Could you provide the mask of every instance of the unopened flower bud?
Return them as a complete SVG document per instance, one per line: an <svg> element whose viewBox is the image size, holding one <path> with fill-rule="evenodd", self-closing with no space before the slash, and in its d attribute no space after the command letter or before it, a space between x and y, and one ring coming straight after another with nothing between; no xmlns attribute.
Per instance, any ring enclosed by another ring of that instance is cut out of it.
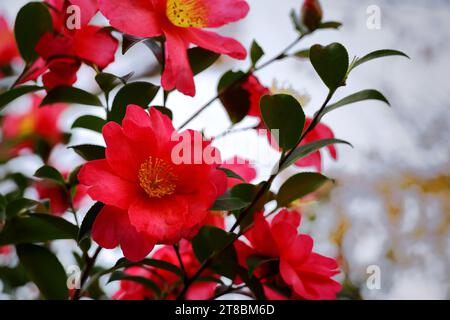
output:
<svg viewBox="0 0 450 320"><path fill-rule="evenodd" d="M301 20L303 24L304 25L311 31L312 31L316 30L319 26L322 20L323 12L320 4L318 0L305 0L303 6L301 10Z"/></svg>

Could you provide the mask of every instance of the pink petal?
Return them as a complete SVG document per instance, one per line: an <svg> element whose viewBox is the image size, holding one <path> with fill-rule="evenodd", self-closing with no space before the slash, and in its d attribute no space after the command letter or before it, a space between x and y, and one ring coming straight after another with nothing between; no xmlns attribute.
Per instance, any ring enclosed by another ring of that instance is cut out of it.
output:
<svg viewBox="0 0 450 320"><path fill-rule="evenodd" d="M128 34L139 37L155 37L161 35L160 21L155 12L151 0L99 0L99 7L102 14L110 21L110 25L121 31Z"/></svg>

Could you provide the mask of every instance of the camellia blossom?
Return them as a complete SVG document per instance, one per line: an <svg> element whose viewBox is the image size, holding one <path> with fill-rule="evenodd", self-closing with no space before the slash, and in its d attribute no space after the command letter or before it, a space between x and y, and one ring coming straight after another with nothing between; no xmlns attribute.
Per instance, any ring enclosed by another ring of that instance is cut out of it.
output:
<svg viewBox="0 0 450 320"><path fill-rule="evenodd" d="M183 283L180 276L169 271L152 267L143 268L138 266L125 269L125 274L132 276L142 277L151 280L158 285L162 292L162 297L156 297L154 291L143 285L136 282L124 280L120 281L120 289L113 295L113 299L122 300L143 300L160 298L174 300L181 291L183 287ZM211 281L199 281L193 283L189 288L185 295L186 300L206 300L212 298L217 286L217 282ZM185 240L180 241L179 250L182 262L188 278L194 275L200 267L200 263L194 255L191 244ZM181 267L173 246L163 246L152 255L152 258L170 263L179 267ZM206 270L200 275L203 277L216 277L213 272Z"/></svg>
<svg viewBox="0 0 450 320"><path fill-rule="evenodd" d="M187 52L189 45L193 44L211 51L228 55L237 59L244 59L246 55L246 50L240 43L233 39L221 36L210 31L202 30L206 28L216 28L241 19L247 15L249 7L245 0L99 0L100 11L109 19L111 25L122 32L139 37L152 37L165 36L165 66L161 81L164 89L168 91L174 88L187 95L195 96L195 87L192 70L189 64Z"/></svg>
<svg viewBox="0 0 450 320"><path fill-rule="evenodd" d="M15 43L14 35L7 22L4 17L0 16L0 79L3 75L1 69L10 65L19 55L18 50Z"/></svg>
<svg viewBox="0 0 450 320"><path fill-rule="evenodd" d="M264 217L262 213L255 214L254 227L244 235L249 240L250 246L240 240L234 244L238 255L239 264L246 266L247 257L254 255L265 258L275 260L279 269L279 276L277 271L271 273L267 268L268 264L263 264L254 271L258 277L264 277L264 287L267 298L280 299L284 296L276 290L278 286L288 286L292 292L283 298L300 299L334 299L341 288L340 284L330 278L339 273L338 265L335 259L329 258L313 252L313 240L309 235L298 234L297 230L300 224L301 216L299 212L284 209L278 213L270 224ZM271 278L265 275L273 275L278 283L272 287Z"/></svg>
<svg viewBox="0 0 450 320"><path fill-rule="evenodd" d="M139 106L129 105L121 126L114 122L107 123L102 130L106 143L106 159L91 161L84 165L79 174L79 183L88 186L88 195L95 200L103 202L106 206L102 210L95 221L92 234L94 240L104 248L113 248L120 245L125 255L129 260L138 261L145 257L156 243L174 244L182 238L193 237L207 216L210 208L218 196L226 191L227 179L225 173L218 169L220 162L220 153L207 142L194 138L202 135L198 132L188 130L180 134L176 132L170 119L154 108L150 108L148 113ZM180 157L193 159L197 153L214 155L214 161L180 162ZM186 137L189 148L177 154L175 148L180 146L179 137Z"/></svg>
<svg viewBox="0 0 450 320"><path fill-rule="evenodd" d="M271 94L270 89L262 85L258 79L253 74L246 79L246 81L240 86L249 93L250 107L248 115L256 117L260 120L259 129L267 129L262 118L260 107L260 101L263 95ZM300 146L308 143L323 139L330 139L334 138L334 133L329 127L322 123L318 123L314 129L305 136L300 145ZM296 161L295 165L299 167L315 167L317 171L322 171L322 158L321 151L317 151L309 155ZM337 153L334 145L328 145L327 148L332 158L337 160ZM271 146L278 149L278 147L271 134L267 131L267 136ZM306 117L304 129L305 131L312 122L312 118Z"/></svg>
<svg viewBox="0 0 450 320"><path fill-rule="evenodd" d="M25 82L29 80L36 80L39 76L43 74L43 83L48 90L58 86L70 86L74 84L77 79L76 74L80 67L82 62L93 65L101 69L105 68L114 61L116 52L118 47L118 41L113 37L109 31L99 26L87 25L98 10L98 6L96 0L46 0L51 5L49 9L53 19L54 33L45 33L37 43L36 50L40 57L31 67L19 83ZM77 5L80 9L80 27L69 27L68 17L66 13L67 7L72 4Z"/></svg>
<svg viewBox="0 0 450 320"><path fill-rule="evenodd" d="M6 114L3 120L2 127L2 132L7 150L2 150L2 157L10 157L18 155L22 150L27 149L35 150L37 139L42 139L51 147L63 141L64 135L58 124L61 115L66 109L68 105L62 104L56 104L40 107L42 100L41 96L35 94L31 96L32 102L31 107L27 112L19 114Z"/></svg>
<svg viewBox="0 0 450 320"><path fill-rule="evenodd" d="M40 199L48 199L50 204L50 213L57 215L61 215L67 211L70 207L70 203L68 197L69 196L63 186L51 181L45 180L40 181L36 181L33 185L37 192ZM73 203L73 207L76 209L80 208L80 205L87 195L87 186L79 185L75 187L75 192L72 199ZM69 175L66 171L61 174L66 178Z"/></svg>

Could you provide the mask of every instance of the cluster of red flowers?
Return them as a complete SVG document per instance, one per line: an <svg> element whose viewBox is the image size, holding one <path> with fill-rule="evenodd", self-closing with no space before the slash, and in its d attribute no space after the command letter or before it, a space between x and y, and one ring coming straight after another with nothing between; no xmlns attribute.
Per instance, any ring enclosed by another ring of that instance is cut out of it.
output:
<svg viewBox="0 0 450 320"><path fill-rule="evenodd" d="M59 216L72 206L77 209L85 195L104 204L92 227L92 238L101 247L111 249L119 246L127 259L134 262L142 261L158 245L151 258L168 262L183 269L188 278L194 275L201 265L194 253L190 240L207 224L225 230L224 213L211 211L214 202L228 190L243 182L236 177L228 177L223 169L231 170L249 183L256 178L256 170L246 161L236 157L222 164L219 150L212 146L211 141L197 140L201 133L193 130L177 132L168 116L154 108L145 109L136 105L128 105L122 123L108 122L103 128L102 133L106 144L105 158L86 162L78 173L79 185L75 194L71 196L64 187L53 182L39 181L33 184L41 199L50 199L50 212ZM118 45L110 30L89 24L96 13L101 12L116 30L137 37L164 37L165 62L161 80L162 86L167 92L175 88L186 95L195 96L194 78L187 52L191 44L238 59L244 59L247 54L245 48L235 40L204 29L217 28L245 17L250 9L244 0L45 0L52 16L53 32L44 33L35 49L39 57L32 65L28 66L18 84L41 77L47 91L60 86L71 86L77 81L77 72L83 62L100 71L113 62ZM246 239L236 241L234 245L240 265L246 269L248 257L255 256L268 261L257 267L254 274L260 279L268 299L333 299L341 286L331 278L339 273L336 261L313 252L313 241L310 236L298 233L301 217L299 212L283 209L270 221L262 212L255 214L252 228L244 234ZM51 147L63 142L63 133L57 124L67 105L57 104L40 107L43 97L33 94L31 107L26 113L6 115L2 121L2 138L9 143L7 148L0 150L2 158L9 159L18 155L24 150L36 151L36 138L43 140ZM134 266L125 270L126 274L150 279L162 289L162 298L173 299L184 289L179 275L153 267ZM250 94L250 109L248 115L261 119L260 127L264 128L259 104L261 97L272 93L251 74L241 86ZM4 21L0 19L0 67L11 63L18 55L13 36ZM155 292L141 284L126 280L121 282L119 291L114 295L114 299L154 299ZM189 299L209 299L214 297L217 281L193 282L183 297ZM301 144L334 137L329 127L319 123L303 140ZM322 167L321 153L317 151L295 162L298 167L311 166L320 171ZM67 25L67 7L77 5L81 10L81 26L73 29ZM212 161L186 162L178 159L195 159L198 153L211 156ZM200 276L218 280L220 276L207 268ZM180 139L191 148L182 149L182 154L175 154ZM336 159L336 149L330 145L328 149L332 157ZM9 254L10 247L0 247L0 254ZM232 283L239 284L243 281L238 275ZM304 131L313 119L307 118ZM69 172L62 172L62 177L67 178ZM173 244L179 247L179 258Z"/></svg>

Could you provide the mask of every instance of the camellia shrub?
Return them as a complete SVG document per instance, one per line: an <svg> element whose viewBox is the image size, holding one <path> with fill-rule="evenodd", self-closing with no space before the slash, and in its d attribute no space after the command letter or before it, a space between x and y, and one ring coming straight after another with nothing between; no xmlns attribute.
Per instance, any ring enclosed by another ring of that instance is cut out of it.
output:
<svg viewBox="0 0 450 320"><path fill-rule="evenodd" d="M0 278L6 291L32 281L39 290L41 299L105 298L99 278L120 282L112 299L214 299L229 293L241 293L256 299L335 299L342 286L334 277L340 273L338 260L314 252L314 238L301 232L301 213L292 204L301 198L314 198L317 190L334 179L322 175L322 156L325 151L337 160L336 144L351 144L335 137L331 129L320 121L325 115L347 105L366 100L388 101L379 91L371 89L355 92L336 102L334 94L344 90L353 70L372 60L387 56L407 56L400 51L380 50L353 59L341 43L317 44L305 49L297 47L305 37L312 38L323 29L339 29L341 22L323 21L322 7L317 0L307 0L292 11L290 18L298 38L270 58L255 40L248 50L235 39L220 35L215 29L244 19L251 9L245 0L48 0L41 2L30 2L19 10L12 28L3 17L0 21L0 74L1 80L0 109L27 94L31 106L24 112L2 111L0 159L4 165L25 153L40 157L44 165L30 177L7 166L2 171L2 182L8 182L9 189L0 196L0 256L18 255L17 266L0 268ZM236 126L249 116L260 122L247 130L257 130L280 155L271 173L257 184L254 163L236 156L225 160L214 145L215 137L206 138L202 132L187 129L192 121L215 101L221 102L233 126L221 136L240 130ZM309 61L328 92L312 117L305 116L300 98L287 94L277 94L258 80L258 70L292 57ZM195 76L213 65L221 55L249 62L246 70L229 70L220 77L215 95L199 109L186 105L192 114L180 127L173 126L171 106L167 99L175 90L192 97L203 88L195 84ZM122 76L102 71L113 63L120 46L123 54L138 43L145 43L160 65L160 81L153 83L140 80L132 73ZM69 277L55 252L53 242L63 238L78 246L73 253L80 272ZM80 115L67 133L58 126L62 115L73 103L104 109L104 116ZM59 168L51 154L62 143L85 160L84 164L70 170ZM93 144L74 145L71 141L71 130L82 128L102 134L107 147ZM88 92L74 86L81 65L94 69L99 91ZM100 252L119 247L124 256L106 268L97 264ZM271 184L288 166L298 170L277 189ZM101 26L91 23L94 15L103 15L110 24ZM86 214L79 213L86 199L94 203ZM159 91L164 98L161 106L153 102ZM35 190L36 200L25 197L29 189Z"/></svg>

